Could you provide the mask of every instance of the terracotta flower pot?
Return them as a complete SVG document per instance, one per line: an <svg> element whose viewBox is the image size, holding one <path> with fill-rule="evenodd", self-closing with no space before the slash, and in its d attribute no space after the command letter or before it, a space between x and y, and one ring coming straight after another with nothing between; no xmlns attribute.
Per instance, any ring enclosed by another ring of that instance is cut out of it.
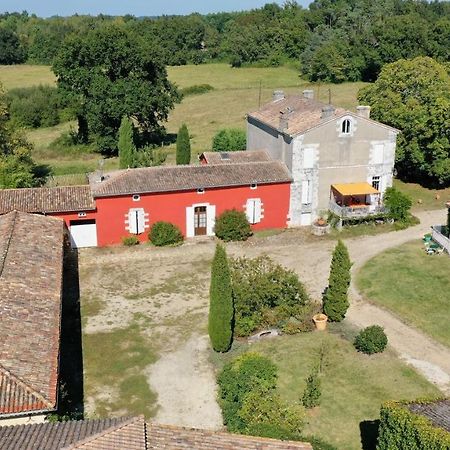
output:
<svg viewBox="0 0 450 450"><path fill-rule="evenodd" d="M325 314L321 313L320 313L313 315L313 320L315 324L317 330L322 331L326 329L327 325L328 318Z"/></svg>

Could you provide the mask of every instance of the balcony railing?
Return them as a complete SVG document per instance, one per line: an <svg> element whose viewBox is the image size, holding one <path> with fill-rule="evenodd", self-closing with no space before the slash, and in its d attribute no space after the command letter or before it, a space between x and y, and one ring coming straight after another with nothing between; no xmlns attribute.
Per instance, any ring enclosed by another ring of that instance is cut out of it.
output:
<svg viewBox="0 0 450 450"><path fill-rule="evenodd" d="M442 247L445 249L448 254L450 254L450 240L446 233L446 227L442 226L432 226L432 239Z"/></svg>
<svg viewBox="0 0 450 450"><path fill-rule="evenodd" d="M346 206L341 206L337 204L334 200L330 200L329 209L335 214L342 218L360 218L387 213L387 208L382 205L368 205Z"/></svg>

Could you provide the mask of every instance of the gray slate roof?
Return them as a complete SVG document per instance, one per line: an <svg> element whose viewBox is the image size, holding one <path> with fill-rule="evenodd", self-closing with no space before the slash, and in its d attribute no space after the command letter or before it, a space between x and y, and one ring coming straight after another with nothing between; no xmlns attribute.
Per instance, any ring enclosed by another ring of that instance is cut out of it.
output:
<svg viewBox="0 0 450 450"><path fill-rule="evenodd" d="M450 432L450 399L446 399L430 403L426 403L422 404L418 403L412 403L407 405L410 411L416 414L421 415L426 417L432 422L434 426L442 428L449 432Z"/></svg>
<svg viewBox="0 0 450 450"><path fill-rule="evenodd" d="M195 190L199 188L211 188L239 186L249 185L253 183L262 184L269 184L291 182L291 176L286 166L278 161L269 161L265 162L255 162L227 164L188 166L163 166L123 170L116 171L104 174L103 181L96 181L95 174L90 177L90 184L94 198L103 197L159 192Z"/></svg>
<svg viewBox="0 0 450 450"><path fill-rule="evenodd" d="M209 164L228 164L232 163L255 162L270 161L271 159L269 155L266 150L248 150L244 151L216 152L203 152L200 156L200 160L204 159Z"/></svg>
<svg viewBox="0 0 450 450"><path fill-rule="evenodd" d="M2 214L15 210L33 213L70 212L95 210L95 203L90 191L89 186L70 186L64 187L42 188L5 189L0 191L0 214Z"/></svg>

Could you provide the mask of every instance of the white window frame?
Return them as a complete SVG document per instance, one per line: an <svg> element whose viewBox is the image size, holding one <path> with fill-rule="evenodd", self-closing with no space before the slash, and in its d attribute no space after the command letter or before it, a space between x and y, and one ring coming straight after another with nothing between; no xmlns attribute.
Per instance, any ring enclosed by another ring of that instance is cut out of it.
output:
<svg viewBox="0 0 450 450"><path fill-rule="evenodd" d="M381 183L381 176L373 176L371 180L371 184L373 188L378 190L379 191L380 191Z"/></svg>
<svg viewBox="0 0 450 450"><path fill-rule="evenodd" d="M311 180L302 180L302 182L301 201L302 205L310 205L312 202L312 184Z"/></svg>
<svg viewBox="0 0 450 450"><path fill-rule="evenodd" d="M201 195L205 193L205 189L203 188L198 188L197 190L197 194Z"/></svg>
<svg viewBox="0 0 450 450"><path fill-rule="evenodd" d="M135 235L139 235L145 232L145 230L149 228L149 214L145 212L144 208L130 208L125 215L125 229L131 234Z"/></svg>
<svg viewBox="0 0 450 450"><path fill-rule="evenodd" d="M245 210L248 222L251 224L255 224L260 223L263 217L263 210L262 206L263 206L262 202L260 198L252 198L247 200L245 206Z"/></svg>
<svg viewBox="0 0 450 450"><path fill-rule="evenodd" d="M348 118L346 118L342 121L341 126L341 134L346 135L350 135L352 130L352 123L350 119Z"/></svg>
<svg viewBox="0 0 450 450"><path fill-rule="evenodd" d="M258 186L257 183L253 183L250 185L250 189L252 190L256 190Z"/></svg>
<svg viewBox="0 0 450 450"><path fill-rule="evenodd" d="M312 147L305 147L303 151L303 169L307 169L314 168L315 158L315 149Z"/></svg>
<svg viewBox="0 0 450 450"><path fill-rule="evenodd" d="M132 200L135 202L136 202L140 201L140 196L139 194L135 194L132 196Z"/></svg>
<svg viewBox="0 0 450 450"><path fill-rule="evenodd" d="M186 207L186 237L195 237L194 220L194 212L196 207L201 207L205 206L207 209L206 213L207 215L207 236L214 236L214 230L216 214L216 205L212 205L209 203L195 203L190 206Z"/></svg>

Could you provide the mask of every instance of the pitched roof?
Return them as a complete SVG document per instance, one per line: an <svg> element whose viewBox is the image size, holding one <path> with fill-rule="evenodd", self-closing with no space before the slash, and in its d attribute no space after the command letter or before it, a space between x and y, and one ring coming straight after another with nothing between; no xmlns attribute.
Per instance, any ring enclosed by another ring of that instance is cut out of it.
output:
<svg viewBox="0 0 450 450"><path fill-rule="evenodd" d="M251 450L312 450L312 446L308 443L293 441L285 441L219 432L165 425L147 424L142 416L133 418L88 420L0 427L0 441L2 450L33 450L37 448L41 450L118 450L183 449L210 450L219 449L230 450L234 449Z"/></svg>
<svg viewBox="0 0 450 450"><path fill-rule="evenodd" d="M446 399L428 403L414 403L408 404L408 407L411 412L424 416L430 420L436 427L442 428L448 432L450 432L450 399Z"/></svg>
<svg viewBox="0 0 450 450"><path fill-rule="evenodd" d="M59 366L59 352L64 226L64 222L60 219L14 211L0 217L0 315L1 319L0 334L0 414L7 414L54 409L57 399L57 385Z"/></svg>
<svg viewBox="0 0 450 450"><path fill-rule="evenodd" d="M227 433L196 429L192 429L166 425L149 424L147 432L149 449L172 449L170 450L192 449L205 450L216 449L233 450L231 449L252 450L258 449L263 450L312 450L311 444L297 441L284 441L272 439L240 435Z"/></svg>
<svg viewBox="0 0 450 450"><path fill-rule="evenodd" d="M208 164L227 164L234 163L251 162L255 162L270 161L271 159L269 155L266 150L253 150L249 151L242 151L220 152L204 152L200 155L200 159L205 159Z"/></svg>
<svg viewBox="0 0 450 450"><path fill-rule="evenodd" d="M0 191L0 214L3 214L15 210L33 213L42 213L63 212L95 210L95 203L88 185L82 186L70 186L64 187L40 188L4 189Z"/></svg>
<svg viewBox="0 0 450 450"><path fill-rule="evenodd" d="M116 429L124 424L129 422L130 420L126 418L109 418L103 419L72 421L51 423L47 422L38 424L10 426L0 427L0 448L3 450L60 450L78 443L82 442L87 438L95 436L100 437L105 433ZM108 449L113 449L118 447L109 446ZM145 447L138 447L145 450Z"/></svg>
<svg viewBox="0 0 450 450"><path fill-rule="evenodd" d="M212 188L250 185L254 183L263 184L283 183L291 181L291 176L286 166L278 161L269 161L265 162L255 162L227 164L188 166L163 166L123 170L116 171L105 174L102 181L96 183L94 175L89 179L94 198L131 194L192 190L200 188Z"/></svg>
<svg viewBox="0 0 450 450"><path fill-rule="evenodd" d="M400 131L387 125L359 116L352 112L339 107L334 108L334 111L330 117L322 118L322 109L331 106L313 99L306 98L299 95L293 95L279 100L273 101L263 106L259 109L248 113L248 117L255 119L269 126L274 129L282 131L286 134L292 136L303 133L317 126L339 118L346 115L350 115L373 123L397 132ZM281 112L286 120L286 126L281 127L280 120Z"/></svg>

